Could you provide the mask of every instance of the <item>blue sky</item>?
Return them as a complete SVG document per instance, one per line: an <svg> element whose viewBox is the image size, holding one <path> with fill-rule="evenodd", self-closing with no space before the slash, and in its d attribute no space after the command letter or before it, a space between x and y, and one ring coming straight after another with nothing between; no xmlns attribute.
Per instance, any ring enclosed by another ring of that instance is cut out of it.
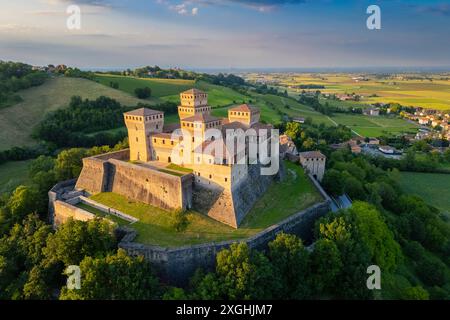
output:
<svg viewBox="0 0 450 320"><path fill-rule="evenodd" d="M382 0L213 0L17 0L13 1L1 0L2 8L0 15L0 59L22 61L37 65L63 63L80 67L131 67L145 65L176 66L192 68L331 67L440 66L450 66L450 1L440 0ZM373 31L366 28L366 8L372 4L380 5L382 17L382 29ZM78 4L81 9L81 30L70 30L66 29L67 9L68 4Z"/></svg>

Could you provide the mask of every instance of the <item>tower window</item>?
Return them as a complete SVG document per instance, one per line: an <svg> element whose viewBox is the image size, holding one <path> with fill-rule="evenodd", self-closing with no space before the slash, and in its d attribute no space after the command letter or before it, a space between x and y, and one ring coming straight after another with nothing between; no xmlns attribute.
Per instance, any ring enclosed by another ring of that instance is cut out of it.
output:
<svg viewBox="0 0 450 320"><path fill-rule="evenodd" d="M138 137L136 137L136 142L138 142Z"/></svg>

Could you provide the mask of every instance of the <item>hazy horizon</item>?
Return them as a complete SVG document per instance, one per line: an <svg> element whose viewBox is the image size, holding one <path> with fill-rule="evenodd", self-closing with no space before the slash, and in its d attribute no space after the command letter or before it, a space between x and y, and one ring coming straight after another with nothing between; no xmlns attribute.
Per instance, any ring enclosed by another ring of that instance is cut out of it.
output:
<svg viewBox="0 0 450 320"><path fill-rule="evenodd" d="M0 59L25 62L35 65L57 64L61 63L86 69L98 68L121 68L146 65L179 66L188 69L280 69L358 68L363 69L386 68L445 68L450 65L450 1L446 0L369 0L187 0L131 0L126 2L114 0L18 0L12 2L0 0L4 7L0 14ZM377 4L381 9L381 30L369 30L366 25L368 5ZM65 11L70 4L78 5L81 10L81 30L68 30L66 24L69 14Z"/></svg>

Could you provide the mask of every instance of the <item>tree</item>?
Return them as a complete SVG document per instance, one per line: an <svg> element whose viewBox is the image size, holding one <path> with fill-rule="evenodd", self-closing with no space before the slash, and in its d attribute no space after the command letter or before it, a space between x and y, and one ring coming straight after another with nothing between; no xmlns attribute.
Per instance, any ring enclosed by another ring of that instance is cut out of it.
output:
<svg viewBox="0 0 450 320"><path fill-rule="evenodd" d="M174 212L173 213L172 227L175 229L176 232L181 232L185 231L189 224L189 221L186 212L182 210L178 210Z"/></svg>
<svg viewBox="0 0 450 320"><path fill-rule="evenodd" d="M372 206L363 202L354 202L351 208L347 210L353 222L357 236L366 246L371 256L371 260L383 270L388 271L394 271L402 257L399 244L395 241L392 233L384 221L380 213Z"/></svg>
<svg viewBox="0 0 450 320"><path fill-rule="evenodd" d="M18 222L22 220L26 215L32 213L35 204L38 200L37 191L32 187L22 185L16 188L9 200L7 206L11 215L12 222Z"/></svg>
<svg viewBox="0 0 450 320"><path fill-rule="evenodd" d="M194 299L229 299L233 300L242 299L271 299L277 290L278 282L274 276L276 276L268 259L260 252L251 252L246 243L233 243L229 249L225 249L218 253L216 257L216 269L215 273L209 273L203 276L201 272L195 276L192 282L195 286L195 290L193 295Z"/></svg>
<svg viewBox="0 0 450 320"><path fill-rule="evenodd" d="M339 292L339 277L343 264L339 251L336 245L332 240L322 239L314 242L314 248L311 254L310 261L310 265L311 285L314 289L315 293L317 297L325 297L336 292Z"/></svg>
<svg viewBox="0 0 450 320"><path fill-rule="evenodd" d="M86 150L81 148L74 148L66 150L59 153L56 162L55 169L58 180L66 180L78 177L81 171L82 167L82 160L86 154Z"/></svg>
<svg viewBox="0 0 450 320"><path fill-rule="evenodd" d="M87 256L80 262L81 280L81 289L77 290L75 289L71 290L63 286L60 296L60 300L104 300L108 299L113 300L138 300L153 299L159 297L159 283L149 263L141 256L135 258L129 257L123 249L119 249L116 254L112 254L105 257L95 258Z"/></svg>
<svg viewBox="0 0 450 320"><path fill-rule="evenodd" d="M135 95L140 99L146 99L151 97L151 89L149 87L145 87L143 88L136 88L135 91Z"/></svg>
<svg viewBox="0 0 450 320"><path fill-rule="evenodd" d="M59 227L55 233L50 235L47 240L47 244L44 250L47 263L62 263L66 266L71 265L77 265L87 256L94 257L103 256L110 252L115 246L115 240L113 234L113 226L108 222L102 219L95 219L87 222L70 219Z"/></svg>
<svg viewBox="0 0 450 320"><path fill-rule="evenodd" d="M409 300L429 300L429 293L424 289L420 286L417 286L413 287L408 287L404 289L402 295L402 299Z"/></svg>
<svg viewBox="0 0 450 320"><path fill-rule="evenodd" d="M342 174L338 171L334 169L330 169L325 172L322 182L322 183L325 189L329 192L334 195L342 195L344 191L344 182L342 178Z"/></svg>
<svg viewBox="0 0 450 320"><path fill-rule="evenodd" d="M308 270L308 266L309 256L300 239L294 235L291 235L282 233L277 235L276 239L269 243L269 249L268 256L274 268L274 272L280 279L280 291L278 294L277 298L282 299L304 299L308 297L310 293L307 280L309 275Z"/></svg>

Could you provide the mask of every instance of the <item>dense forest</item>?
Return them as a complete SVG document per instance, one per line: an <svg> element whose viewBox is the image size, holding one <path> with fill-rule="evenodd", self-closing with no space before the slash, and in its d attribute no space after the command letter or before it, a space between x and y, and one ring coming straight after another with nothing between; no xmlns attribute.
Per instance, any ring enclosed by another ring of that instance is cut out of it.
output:
<svg viewBox="0 0 450 320"><path fill-rule="evenodd" d="M68 108L62 108L47 114L44 119L34 130L34 138L52 143L57 147L90 147L98 145L108 145L112 146L125 137L126 135L125 131L113 132L101 132L104 131L124 127L123 113L136 108L135 106L131 107L122 106L120 103L113 99L101 96L95 100L82 99L80 96L74 96L71 100ZM169 102L165 102L150 108L165 111L168 115L176 112L176 104ZM139 104L138 107L145 107L148 105Z"/></svg>
<svg viewBox="0 0 450 320"><path fill-rule="evenodd" d="M381 213L382 218L388 225L396 241L402 249L402 258L398 264L388 284L391 286L410 285L421 291L424 295L435 299L450 298L450 222L446 216L438 210L426 204L424 200L417 196L404 194L398 184L399 179L399 172L396 168L385 170L371 163L375 159L352 155L350 151L344 150L332 153L329 161L328 168L324 176L323 185L330 194L335 195L347 194L354 200L365 201L369 203Z"/></svg>
<svg viewBox="0 0 450 320"><path fill-rule="evenodd" d="M8 62L0 61L0 108L6 107L20 101L22 99L16 93L17 91L40 85L45 82L48 77L47 73L33 70L32 66L23 63L15 62Z"/></svg>

